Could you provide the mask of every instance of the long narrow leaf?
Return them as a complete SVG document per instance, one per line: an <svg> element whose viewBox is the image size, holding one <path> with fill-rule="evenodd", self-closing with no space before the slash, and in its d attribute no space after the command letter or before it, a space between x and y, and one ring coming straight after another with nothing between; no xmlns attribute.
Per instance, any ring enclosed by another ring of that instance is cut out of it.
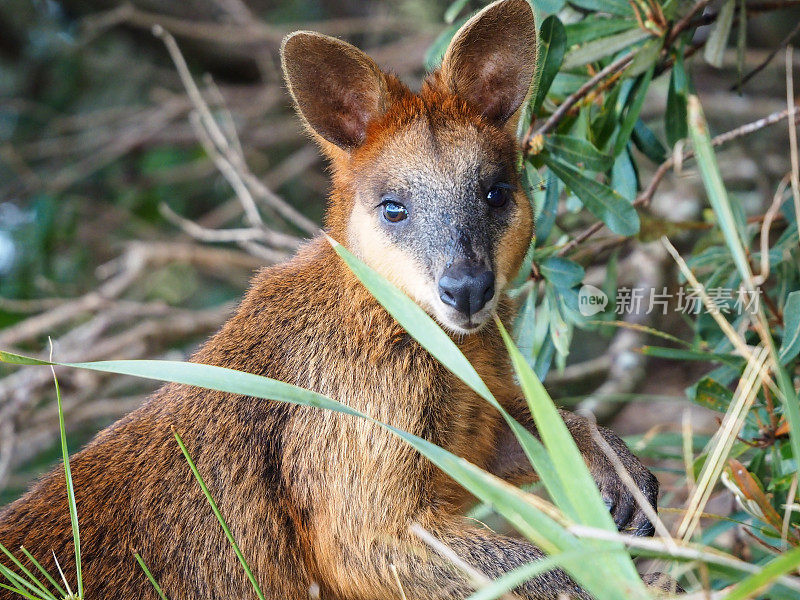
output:
<svg viewBox="0 0 800 600"><path fill-rule="evenodd" d="M3 544L0 544L0 549L12 562L28 579L38 590L34 590L38 593L40 592L47 596L49 592L46 586L29 571ZM32 586L30 589L34 589Z"/></svg>
<svg viewBox="0 0 800 600"><path fill-rule="evenodd" d="M704 51L704 58L710 64L718 68L722 66L724 54L734 19L735 5L735 0L726 0L721 9L706 43Z"/></svg>
<svg viewBox="0 0 800 600"><path fill-rule="evenodd" d="M144 561L141 557L137 551L134 556L141 568L159 596L163 600L168 600L162 589L155 579Z"/></svg>
<svg viewBox="0 0 800 600"><path fill-rule="evenodd" d="M52 363L11 353L0 351L0 361L16 365L63 366L124 375L201 387L218 391L326 409L365 419L387 429L411 445L483 502L490 504L522 534L546 551L558 552L578 547L578 540L549 515L542 511L542 500L534 504L533 497L428 441L375 420L363 413L315 392L261 376L216 366L174 361L142 360L126 361L103 361L83 363ZM592 573L573 572L572 576L589 590L598 588L593 579L603 580Z"/></svg>
<svg viewBox="0 0 800 600"><path fill-rule="evenodd" d="M582 517L582 522L601 529L616 532L616 527L587 468L582 456L558 411L541 383L517 348L500 320L495 319L511 358L512 364L516 373L546 447L571 501ZM626 581L631 582L633 593L645 594L646 590L640 580L630 557L618 554L619 559L615 562ZM612 548L622 551L622 544L616 542L608 544Z"/></svg>
<svg viewBox="0 0 800 600"><path fill-rule="evenodd" d="M443 365L495 408L499 411L512 430L551 496L566 514L575 517L571 510L571 505L563 491L563 485L556 479L551 478L552 468L548 463L549 458L531 432L520 424L499 404L473 367L448 335L415 303L406 295L336 241L330 240L335 250L360 281L376 298L382 305L406 330L415 339Z"/></svg>
<svg viewBox="0 0 800 600"><path fill-rule="evenodd" d="M545 163L557 177L567 185L583 203L590 212L600 219L614 232L620 235L629 236L638 233L640 225L639 216L632 204L611 188L585 175L579 170L557 157L553 156L546 151L541 154Z"/></svg>
<svg viewBox="0 0 800 600"><path fill-rule="evenodd" d="M57 581L32 555L24 546L19 549L50 583L58 592L62 597L66 597L68 594Z"/></svg>
<svg viewBox="0 0 800 600"><path fill-rule="evenodd" d="M66 436L66 431L60 387L54 369L51 368L53 372L53 376L56 393L59 422L60 438L66 485L70 518L72 528L78 590L78 596L83 599L84 595L82 576L81 550L79 526L75 494L70 465L69 453Z"/></svg>
<svg viewBox="0 0 800 600"><path fill-rule="evenodd" d="M187 461L194 476L213 511L236 555L250 582L256 594L260 600L265 600L265 597L260 587L236 541L223 517L219 508L204 481L178 432L173 431L174 435L179 446ZM145 572L150 573L148 572L145 566Z"/></svg>
<svg viewBox="0 0 800 600"><path fill-rule="evenodd" d="M562 64L566 48L566 33L563 25L556 15L551 15L544 20L540 28L538 57L537 58L537 69L534 79L534 91L530 109L533 116L537 114Z"/></svg>
<svg viewBox="0 0 800 600"><path fill-rule="evenodd" d="M745 600L751 597L760 590L763 591L779 577L796 569L800 564L800 547L797 547L775 558L764 566L760 572L751 575L736 585L726 596L726 600Z"/></svg>

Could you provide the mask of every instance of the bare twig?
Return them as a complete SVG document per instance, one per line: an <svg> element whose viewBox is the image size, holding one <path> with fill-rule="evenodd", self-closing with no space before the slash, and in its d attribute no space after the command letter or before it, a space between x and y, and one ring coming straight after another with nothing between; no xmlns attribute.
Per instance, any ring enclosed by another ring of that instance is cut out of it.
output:
<svg viewBox="0 0 800 600"><path fill-rule="evenodd" d="M673 549L677 547L668 530L644 494L639 488L623 464L617 453L600 433L593 419L589 419L591 435L594 442L610 462L618 476L633 497L639 507L654 526L657 534L663 539L665 544Z"/></svg>
<svg viewBox="0 0 800 600"><path fill-rule="evenodd" d="M162 39L171 57L189 97L196 110L197 117L189 116L196 133L207 152L234 189L243 206L248 222L255 227L263 227L264 223L253 198L254 193L264 200L286 220L307 233L315 236L319 227L270 190L250 172L243 157L236 153L237 142L232 145L213 116L193 78L174 38L159 25L154 25L152 29L154 35Z"/></svg>
<svg viewBox="0 0 800 600"><path fill-rule="evenodd" d="M465 561L451 548L435 537L418 523L412 523L409 528L410 532L426 544L438 554L452 564L467 576L471 585L478 589L488 586L492 583L491 579L483 573ZM519 600L515 595L508 593L499 597L507 600Z"/></svg>
<svg viewBox="0 0 800 600"><path fill-rule="evenodd" d="M741 91L742 87L751 79L765 69L778 53L782 49L788 45L791 41L800 31L800 20L789 34L782 39L780 43L774 47L764 59L761 63L754 68L741 78L741 80L731 87L731 91Z"/></svg>
<svg viewBox="0 0 800 600"><path fill-rule="evenodd" d="M547 134L560 122L573 106L593 90L604 79L625 69L634 59L636 52L631 52L619 58L608 65L587 81L575 92L566 98L539 128L535 130L533 122L521 142L522 149L524 153L530 152L533 141L537 136Z"/></svg>
<svg viewBox="0 0 800 600"><path fill-rule="evenodd" d="M205 228L177 214L167 205L162 203L159 207L161 214L169 221L179 227L192 237L201 241L214 243L225 242L245 243L259 241L267 243L275 247L290 250L296 250L302 242L299 238L264 228L255 228L257 227L219 230ZM289 257L289 253L269 250L271 257L270 262L279 262Z"/></svg>
<svg viewBox="0 0 800 600"><path fill-rule="evenodd" d="M766 282L770 272L769 251L769 236L772 223L779 211L783 201L784 194L789 183L791 174L787 174L781 181L773 197L773 200L766 214L762 223L760 235L760 274L754 277L753 281L754 285L759 286Z"/></svg>

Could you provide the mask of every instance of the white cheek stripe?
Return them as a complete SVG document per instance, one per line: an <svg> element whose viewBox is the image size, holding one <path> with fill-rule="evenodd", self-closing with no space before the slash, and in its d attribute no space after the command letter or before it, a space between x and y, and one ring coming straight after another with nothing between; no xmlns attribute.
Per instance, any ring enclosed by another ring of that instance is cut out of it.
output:
<svg viewBox="0 0 800 600"><path fill-rule="evenodd" d="M426 274L422 265L411 254L395 245L375 221L375 215L370 213L356 197L353 210L348 223L347 240L350 248L357 256L403 291L430 313L439 298L434 292L436 287L435 282Z"/></svg>

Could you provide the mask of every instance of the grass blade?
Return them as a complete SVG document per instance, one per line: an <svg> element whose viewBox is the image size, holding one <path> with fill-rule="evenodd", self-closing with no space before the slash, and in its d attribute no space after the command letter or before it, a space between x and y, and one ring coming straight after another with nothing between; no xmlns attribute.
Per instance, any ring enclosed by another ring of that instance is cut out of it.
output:
<svg viewBox="0 0 800 600"><path fill-rule="evenodd" d="M555 406L541 383L533 372L516 346L500 320L496 317L496 322L511 357L511 361L545 446L552 458L555 469L573 502L578 502L579 510L583 515L583 522L589 525L611 531L617 531L609 512L605 506L586 466L582 456Z"/></svg>
<svg viewBox="0 0 800 600"><path fill-rule="evenodd" d="M690 94L688 101L688 128L695 151L696 159L707 194L709 202L717 217L719 225L725 238L735 264L747 288L752 289L753 285L752 276L747 258L741 242L741 237L716 160L707 125L698 97Z"/></svg>
<svg viewBox="0 0 800 600"><path fill-rule="evenodd" d="M82 577L80 535L76 503L69 459L69 454L66 437L66 432L61 393L57 377L55 373L54 367L50 366L53 374L57 400L61 447L65 473L65 480L67 489L70 518L72 527L78 589L78 596L83 599L84 595Z"/></svg>
<svg viewBox="0 0 800 600"><path fill-rule="evenodd" d="M779 577L796 569L800 563L800 547L797 547L777 557L765 565L761 571L748 577L736 585L734 589L730 591L726 597L726 600L745 600L760 591L766 591L765 587L771 584Z"/></svg>
<svg viewBox="0 0 800 600"><path fill-rule="evenodd" d="M327 409L362 418L385 428L415 448L481 501L490 504L524 536L547 552L559 552L578 549L581 542L564 528L560 521L567 522L558 510L550 504L507 483L428 441L375 420L365 414L317 393L265 377L216 366L170 361L138 360L134 361L104 361L84 363L54 363L64 366L139 377L195 386L242 395ZM580 585L597 596L626 600L627 581L619 581L619 575L613 571L603 567L603 561L597 560L590 565L573 566L567 569ZM0 351L0 360L11 364L26 365L50 365L49 362ZM613 583L609 597L609 581ZM596 553L598 559L603 555Z"/></svg>
<svg viewBox="0 0 800 600"><path fill-rule="evenodd" d="M0 583L0 588L8 590L19 595L29 599L30 600L44 600L38 597L28 594L16 588L11 587L7 585Z"/></svg>
<svg viewBox="0 0 800 600"><path fill-rule="evenodd" d="M21 547L20 550L53 586L62 597L66 597L67 593L60 585L55 578L52 577L44 568L30 553L25 547Z"/></svg>
<svg viewBox="0 0 800 600"><path fill-rule="evenodd" d="M755 291L754 279L741 237L713 150L706 121L699 100L696 95L690 95L688 103L689 130L704 184L711 205L716 215L726 242L745 288L751 292ZM800 409L797 392L788 373L781 363L780 357L762 307L759 307L756 321L756 325L765 347L769 350L771 366L775 374L781 399L790 428L790 442L794 456L800 456Z"/></svg>
<svg viewBox="0 0 800 600"><path fill-rule="evenodd" d="M48 589L43 585L41 581L34 576L3 544L0 544L0 549L25 576L29 579L31 583L38 587L37 592L42 592L46 595L50 595Z"/></svg>
<svg viewBox="0 0 800 600"><path fill-rule="evenodd" d="M264 595L247 562L224 519L217 505L198 470L179 434L173 430L174 435L200 487L211 507L226 536L242 566L257 595L260 600L265 600ZM145 573L149 573L145 567ZM155 584L154 580L150 579Z"/></svg>
<svg viewBox="0 0 800 600"><path fill-rule="evenodd" d="M7 587L12 591L25 595L23 590L27 588L29 590L34 593L38 593L40 591L33 585L19 575L4 565L0 564L0 575L4 576L14 587Z"/></svg>
<svg viewBox="0 0 800 600"><path fill-rule="evenodd" d="M162 589L153 576L138 552L134 552L134 556L143 571L153 586L159 596L163 600L168 600Z"/></svg>
<svg viewBox="0 0 800 600"><path fill-rule="evenodd" d="M416 303L336 241L330 239L335 250L360 281L381 304L406 330L416 340L444 366L499 411L511 428L551 496L565 513L571 516L575 515L559 480L551 476L554 472L546 453L534 435L521 425L499 404L473 367L448 335Z"/></svg>

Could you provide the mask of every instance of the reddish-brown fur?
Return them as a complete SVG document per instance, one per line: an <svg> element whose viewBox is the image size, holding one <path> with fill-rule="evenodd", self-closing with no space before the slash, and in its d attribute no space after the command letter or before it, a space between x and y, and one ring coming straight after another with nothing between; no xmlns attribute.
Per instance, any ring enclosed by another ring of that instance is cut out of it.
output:
<svg viewBox="0 0 800 600"><path fill-rule="evenodd" d="M487 575L495 576L542 555L529 543L501 536L462 519L458 512L469 499L462 489L424 458L381 428L350 416L179 385L167 385L137 410L103 432L71 460L81 531L86 598L157 598L154 591L133 560L132 550L138 550L171 600L256 597L175 442L171 429L179 431L267 597L284 600L308 599L310 586L318 584L322 598L357 599L400 598L392 564L409 598L461 598L472 591L463 575L408 533L411 523L420 523ZM192 357L193 361L256 373L323 393L399 428L417 434L478 465L518 482L534 478L497 414L410 338L351 274L323 237L311 241L288 263L259 271L236 314ZM392 76L385 76L382 100L388 105L381 118L370 120L362 143L349 150L319 138L333 164L333 186L327 220L328 233L345 243L353 204L354 178L409 121L427 118L433 127L474 127L513 154L513 137L450 90L438 72L415 95ZM56 469L0 514L0 542L14 551L22 545L54 573L53 551L74 588L74 562L63 472ZM510 372L508 359L496 328L490 324L474 334L454 339L499 400L534 431ZM624 492L612 468L594 447L585 421L565 412L565 418L603 492L621 502ZM504 238L499 252L507 275L515 272L529 243L532 216L523 212L516 226ZM555 598L560 593L586 597L562 572L551 572L525 585L518 592L528 598ZM638 483L654 499L655 481L612 433L604 431ZM513 309L503 300L498 311L507 320ZM505 4L519 12L525 1L511 0ZM358 115L345 133L358 132Z"/></svg>

